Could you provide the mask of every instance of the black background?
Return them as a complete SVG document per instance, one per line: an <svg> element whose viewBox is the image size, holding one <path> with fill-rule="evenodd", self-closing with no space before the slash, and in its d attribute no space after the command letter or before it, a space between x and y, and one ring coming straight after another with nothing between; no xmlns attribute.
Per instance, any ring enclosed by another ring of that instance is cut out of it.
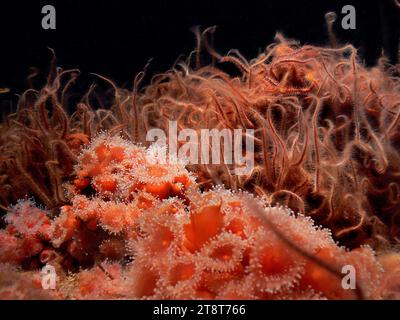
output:
<svg viewBox="0 0 400 320"><path fill-rule="evenodd" d="M50 47L56 50L58 65L64 68L78 68L91 82L89 73L94 72L115 80L118 85L130 88L135 74L141 70L149 59L153 58L148 72L149 76L169 69L180 54L188 55L195 46L195 38L190 28L199 24L202 28L216 25L215 46L219 52L226 53L229 49L236 48L247 58L253 58L272 41L276 31L281 31L287 36L308 44L327 45L328 40L324 17L327 11L334 11L339 15L336 24L336 32L342 43L351 42L359 48L362 57L368 65L372 65L380 54L383 46L390 55L392 63L396 63L399 31L400 9L396 8L392 0L351 0L347 1L335 0L301 0L295 1L273 0L250 0L234 1L216 0L210 1L132 0L90 0L83 1L71 0L23 1L0 1L0 88L10 88L10 96L27 88L27 77L30 67L35 66L41 70L43 77L47 73L51 58ZM344 4L351 4L355 6L357 15L357 30L344 30L339 26L342 16L341 9ZM41 8L46 4L55 5L57 26L56 30L43 30L41 26L42 13Z"/></svg>
<svg viewBox="0 0 400 320"><path fill-rule="evenodd" d="M199 301L153 301L114 301L70 301L0 301L0 307L3 314L18 318L41 319L55 317L59 318L61 313L65 319L73 319L77 318L88 319L150 319L154 320L185 319L211 320L216 319L238 320L255 319L275 320L282 319L301 319L305 318L310 320L327 318L338 319L378 319L398 313L399 301L297 301L293 300L273 301L211 301L207 300ZM246 315L210 315L190 313L183 317L169 315L153 315L154 307L160 307L161 303L164 306L185 307L196 310L199 304L216 304L245 305Z"/></svg>

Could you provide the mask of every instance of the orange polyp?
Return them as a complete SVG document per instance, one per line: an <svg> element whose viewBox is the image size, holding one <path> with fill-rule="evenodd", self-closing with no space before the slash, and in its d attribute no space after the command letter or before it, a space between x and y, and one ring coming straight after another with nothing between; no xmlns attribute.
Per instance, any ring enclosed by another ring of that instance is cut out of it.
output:
<svg viewBox="0 0 400 320"><path fill-rule="evenodd" d="M88 210L86 210L83 215L80 216L81 219L85 221L88 221L93 219L97 219L102 213L102 209L98 208L94 209Z"/></svg>
<svg viewBox="0 0 400 320"><path fill-rule="evenodd" d="M151 177L160 178L164 176L168 173L168 170L158 165L152 165L147 168L147 172Z"/></svg>
<svg viewBox="0 0 400 320"><path fill-rule="evenodd" d="M66 205L62 207L66 210L72 211L73 209L81 211L82 210L86 210L89 204L90 203L88 198L84 197L79 198L79 200L74 202L74 207Z"/></svg>
<svg viewBox="0 0 400 320"><path fill-rule="evenodd" d="M92 177L99 175L104 172L104 168L102 164L98 164L94 166L89 170L88 175Z"/></svg>
<svg viewBox="0 0 400 320"><path fill-rule="evenodd" d="M105 160L109 154L109 149L103 144L101 144L95 148L95 152L99 161L101 162Z"/></svg>
<svg viewBox="0 0 400 320"><path fill-rule="evenodd" d="M77 173L77 177L80 178L86 178L90 176L89 173L89 171L85 170L79 170Z"/></svg>
<svg viewBox="0 0 400 320"><path fill-rule="evenodd" d="M337 299L344 298L349 295L350 292L348 293L341 287L341 283L340 279L325 269L315 264L316 263L309 262L305 268L305 272L301 280L301 287L304 288L310 287L319 292L329 299ZM350 298L352 295L350 294ZM347 290L348 291L352 290Z"/></svg>
<svg viewBox="0 0 400 320"><path fill-rule="evenodd" d="M238 266L235 270L231 271L219 272L213 272L207 271L203 272L202 277L202 285L206 288L212 291L217 291L222 287L228 282L232 280L239 279L243 276L243 272L244 272L243 268L239 265Z"/></svg>
<svg viewBox="0 0 400 320"><path fill-rule="evenodd" d="M65 205L61 207L61 210L67 214L68 216L72 216L73 214L73 207L70 205ZM81 209L85 208L87 205L87 203L82 201L78 202L78 208Z"/></svg>
<svg viewBox="0 0 400 320"><path fill-rule="evenodd" d="M195 251L199 249L211 238L217 235L221 230L223 226L223 214L220 210L220 205L214 205L205 207L199 212L191 215L191 223L186 225L185 226L185 234L188 241L186 244L188 249L192 251Z"/></svg>
<svg viewBox="0 0 400 320"><path fill-rule="evenodd" d="M185 188L189 187L191 184L191 182L188 176L184 175L176 177L175 176L174 182L177 183L181 183L184 187Z"/></svg>
<svg viewBox="0 0 400 320"><path fill-rule="evenodd" d="M182 192L184 187L180 184L172 184L171 187L172 190L171 190L174 195L177 195L181 193Z"/></svg>
<svg viewBox="0 0 400 320"><path fill-rule="evenodd" d="M251 216L249 218L248 216L247 223L248 225L252 225L250 226L255 229L261 227L259 226L263 226L264 229L265 227L265 230L269 230L269 226L262 223L262 222L259 217Z"/></svg>
<svg viewBox="0 0 400 320"><path fill-rule="evenodd" d="M85 165L84 166L93 164L93 163L95 160L91 153L84 153L80 161L81 165Z"/></svg>
<svg viewBox="0 0 400 320"><path fill-rule="evenodd" d="M125 161L123 165L127 168L132 168L135 166L141 166L146 164L146 159L142 150L140 149L136 149L133 151L128 155L125 157L130 161Z"/></svg>
<svg viewBox="0 0 400 320"><path fill-rule="evenodd" d="M139 195L138 200L137 207L140 209L148 209L152 207L153 207L154 203L154 199L148 197L151 195L144 196L146 195L141 194L143 195Z"/></svg>
<svg viewBox="0 0 400 320"><path fill-rule="evenodd" d="M81 190L85 189L89 184L90 183L89 179L85 178L78 178L80 179L75 179L74 182L75 187L76 187Z"/></svg>
<svg viewBox="0 0 400 320"><path fill-rule="evenodd" d="M179 211L177 207L172 203L169 204L160 208L160 210L157 210L157 213L161 215L162 214L172 215L177 213Z"/></svg>
<svg viewBox="0 0 400 320"><path fill-rule="evenodd" d="M171 192L171 184L168 182L164 182L166 183L156 184L151 184L147 183L145 186L145 191L153 195L158 197L160 199L164 199L168 198Z"/></svg>
<svg viewBox="0 0 400 320"><path fill-rule="evenodd" d="M71 239L75 231L78 227L79 226L79 222L76 218L72 212L72 208L69 206L64 206L64 211L65 216L62 216L62 220L58 223L54 225L54 230L52 235L53 239L57 239L61 237L63 237L63 242L67 241Z"/></svg>
<svg viewBox="0 0 400 320"><path fill-rule="evenodd" d="M175 206L171 205L163 209L163 213L170 214L174 214L178 212L178 210Z"/></svg>
<svg viewBox="0 0 400 320"><path fill-rule="evenodd" d="M231 201L233 202L229 202L228 205L232 207L238 208L239 206L239 208L243 207L243 205L241 201Z"/></svg>
<svg viewBox="0 0 400 320"><path fill-rule="evenodd" d="M234 218L228 225L226 228L226 230L231 232L239 236L243 239L247 238L246 237L246 235L244 233L244 224L241 220Z"/></svg>
<svg viewBox="0 0 400 320"><path fill-rule="evenodd" d="M263 249L259 255L260 262L261 264L262 272L267 275L273 275L285 273L294 263L293 258L285 249L284 247L278 246L272 247L267 247Z"/></svg>
<svg viewBox="0 0 400 320"><path fill-rule="evenodd" d="M143 190L143 188L145 184L141 182L136 182L132 184L129 189L129 193L132 193L139 190Z"/></svg>
<svg viewBox="0 0 400 320"><path fill-rule="evenodd" d="M305 272L301 279L300 284L301 288L306 288L311 287L318 292L320 292L329 299L349 299L354 298L354 290L344 290L341 285L341 279L324 268L311 261L308 261L305 267ZM334 261L334 253L331 248L325 247L327 248L322 248L317 251L316 256L317 257L327 263Z"/></svg>
<svg viewBox="0 0 400 320"><path fill-rule="evenodd" d="M381 254L383 255L379 256L379 260L385 270L390 271L396 270L396 269L400 268L400 254L395 252L388 252L390 253Z"/></svg>
<svg viewBox="0 0 400 320"><path fill-rule="evenodd" d="M139 208L134 207L136 208L128 208L126 213L126 217L130 219L128 220L135 220L138 216L139 218L140 212L141 211L137 209Z"/></svg>
<svg viewBox="0 0 400 320"><path fill-rule="evenodd" d="M110 155L111 153L112 158L118 162L122 162L125 158L125 153L124 155L125 148L117 146L113 146L115 147L111 147L109 153L110 151Z"/></svg>
<svg viewBox="0 0 400 320"><path fill-rule="evenodd" d="M170 280L172 285L175 285L177 282L191 279L193 276L195 272L195 267L193 263L187 263L189 264L181 263L172 268L170 276Z"/></svg>
<svg viewBox="0 0 400 320"><path fill-rule="evenodd" d="M142 297L149 296L153 295L156 288L156 284L158 279L159 278L157 274L151 271L147 268L143 268L143 272L140 275L136 280L134 284L135 295L138 297Z"/></svg>
<svg viewBox="0 0 400 320"><path fill-rule="evenodd" d="M163 226L161 226L156 229L158 230L153 230L154 234L151 245L151 249L157 252L158 251L162 251L168 248L174 239L174 235L172 231L168 228Z"/></svg>
<svg viewBox="0 0 400 320"><path fill-rule="evenodd" d="M99 191L103 192L110 191L108 192L113 192L115 191L117 187L117 183L116 180L110 177L111 178L105 179L99 179L101 180L97 181L97 184Z"/></svg>
<svg viewBox="0 0 400 320"><path fill-rule="evenodd" d="M223 261L229 261L232 257L233 253L233 249L232 245L226 244L228 245L224 245L213 250L213 251L210 256L212 258L217 259Z"/></svg>
<svg viewBox="0 0 400 320"><path fill-rule="evenodd" d="M73 233L73 232L77 227L79 223L75 217L71 216L66 220L64 226L69 232Z"/></svg>
<svg viewBox="0 0 400 320"><path fill-rule="evenodd" d="M124 221L123 217L125 214L124 209L119 206L111 206L105 209L104 209L103 213L101 217L101 222L107 227L113 231L117 232L121 231L124 227Z"/></svg>

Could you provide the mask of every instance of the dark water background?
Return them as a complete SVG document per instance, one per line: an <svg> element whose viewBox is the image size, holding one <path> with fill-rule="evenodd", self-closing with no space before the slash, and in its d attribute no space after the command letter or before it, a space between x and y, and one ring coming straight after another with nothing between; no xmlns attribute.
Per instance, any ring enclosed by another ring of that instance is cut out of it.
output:
<svg viewBox="0 0 400 320"><path fill-rule="evenodd" d="M268 44L272 42L276 31L282 31L286 36L297 39L304 43L324 45L328 43L324 14L329 11L334 11L339 14L335 29L338 37L343 43L350 42L360 48L360 53L366 64L373 65L384 48L392 63L396 63L400 28L400 10L395 7L392 0L351 0L347 1L335 0L301 0L297 1L269 0L252 0L234 1L218 0L208 1L200 0L196 1L144 0L139 1L115 0L67 0L27 1L0 1L0 88L6 87L11 89L10 93L2 96L0 100L8 99L16 93L23 91L27 86L26 78L32 65L42 70L42 81L49 67L51 54L47 47L55 48L59 66L66 68L79 68L83 74L84 83L94 80L88 73L93 72L109 77L122 86L130 87L135 74L141 70L149 58L153 58L148 74L150 75L167 70L180 54L188 54L195 46L195 38L189 28L198 25L205 27L216 25L215 46L222 54L233 48L237 48L247 58L252 58ZM357 30L344 30L340 28L341 8L346 4L354 5L357 13ZM53 4L57 11L57 30L42 30L41 25L41 7L46 4Z"/></svg>

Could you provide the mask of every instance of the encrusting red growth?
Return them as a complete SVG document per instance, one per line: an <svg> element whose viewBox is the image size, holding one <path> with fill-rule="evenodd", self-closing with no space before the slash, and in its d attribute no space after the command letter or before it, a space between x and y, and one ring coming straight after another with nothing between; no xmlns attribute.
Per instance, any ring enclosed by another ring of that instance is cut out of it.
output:
<svg viewBox="0 0 400 320"><path fill-rule="evenodd" d="M366 298L382 298L383 268L368 246L349 251L336 245L328 230L314 226L311 218L297 214L284 207L271 207L262 199L256 198L245 192L234 192L218 186L207 192L201 192L193 175L186 170L183 163L159 163L148 149L133 144L120 137L103 133L91 142L79 157L75 170L75 178L65 186L70 204L62 206L58 217L53 217L47 212L34 206L33 201L21 201L6 215L7 228L0 231L0 297L30 298L34 297L84 299L288 299L345 299ZM33 278L38 277L41 267L48 263L57 269L58 280L56 290L42 294ZM345 290L341 285L342 277L331 270L341 270L344 265L351 265L356 269L357 290ZM252 211L250 203L256 203L262 207L262 216ZM394 270L395 259L386 259L383 265ZM5 281L5 270L14 275L15 283ZM22 285L24 290L12 291Z"/></svg>
<svg viewBox="0 0 400 320"><path fill-rule="evenodd" d="M29 258L36 256L45 249L46 243L50 236L50 228L51 222L46 211L37 208L31 200L26 201L22 201L12 208L10 212L4 217L7 224L6 229L0 231L0 263L11 263L25 266L29 268L38 266L37 261Z"/></svg>
<svg viewBox="0 0 400 320"><path fill-rule="evenodd" d="M156 145L146 150L146 149L128 142L117 136L111 137L106 134L102 134L80 155L76 169L77 177L70 188L71 194L76 194L85 193L85 189L92 188L100 198L108 200L128 200L134 197L134 193L141 192L145 192L160 199L165 199L172 196L182 196L184 189L189 187L194 181L182 163L169 164L166 166L164 162L157 157Z"/></svg>
<svg viewBox="0 0 400 320"><path fill-rule="evenodd" d="M193 197L189 208L183 208L173 214L168 212L155 214L151 209L139 217L139 226L146 234L132 243L132 250L137 254L129 270L130 278L135 279L144 273L154 280L142 285L134 293L136 298L197 299L201 298L220 299L241 299L308 298L349 299L356 298L355 291L343 289L341 284L342 278L321 267L286 244L254 214L250 212L246 204L251 195L244 193L236 193L220 188L216 188L206 193L198 193ZM372 250L366 247L349 252L335 244L327 230L314 227L311 219L300 215L296 216L286 208L264 206L264 213L269 220L297 245L310 254L315 255L336 268L351 264L356 270L357 278L366 297L375 298L381 274L381 268L375 259Z"/></svg>

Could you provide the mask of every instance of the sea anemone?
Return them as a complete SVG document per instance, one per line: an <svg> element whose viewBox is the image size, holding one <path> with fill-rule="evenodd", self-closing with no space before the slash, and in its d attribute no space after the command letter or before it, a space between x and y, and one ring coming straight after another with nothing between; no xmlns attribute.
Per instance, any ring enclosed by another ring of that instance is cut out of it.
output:
<svg viewBox="0 0 400 320"><path fill-rule="evenodd" d="M102 134L96 138L82 151L69 189L74 191L70 205L62 205L59 216L51 218L51 213L38 209L31 201L21 202L6 215L7 228L1 232L0 246L2 269L9 264L26 269L19 274L18 284L26 287L17 293L25 298L34 297L36 290L29 291L29 278L38 273L36 269L51 263L57 271L58 283L52 297L82 299L105 298L219 299L236 298L256 299L307 298L349 299L356 298L380 298L383 270L372 249L366 246L350 251L338 246L331 237L330 231L315 226L312 219L285 207L272 206L264 200L243 191L231 191L220 186L203 192L184 166L176 169L177 164L164 164L167 182L174 184L179 176L181 181L191 181L191 188L183 187L178 194L169 193L162 197L140 186L127 196L117 188L104 195L104 190L93 188L91 195L85 194L98 173L111 172L132 155L132 150L144 152L148 151L120 137ZM139 182L141 173L155 164L144 157L142 161L123 167L119 181L128 178ZM87 172L87 154L95 154L99 147L107 146L101 162L90 160L90 168L102 167L85 176L89 181L85 188L76 188L76 177L82 178L82 171ZM350 264L356 271L357 289L349 291L342 287L342 267ZM115 158L112 151L123 147L125 156ZM149 200L140 205L144 196ZM111 154L113 159L105 163Z"/></svg>

